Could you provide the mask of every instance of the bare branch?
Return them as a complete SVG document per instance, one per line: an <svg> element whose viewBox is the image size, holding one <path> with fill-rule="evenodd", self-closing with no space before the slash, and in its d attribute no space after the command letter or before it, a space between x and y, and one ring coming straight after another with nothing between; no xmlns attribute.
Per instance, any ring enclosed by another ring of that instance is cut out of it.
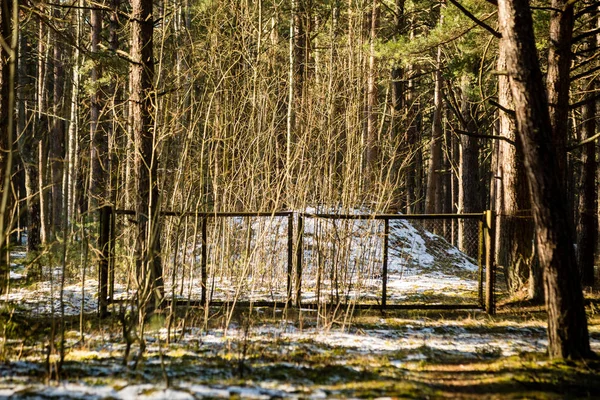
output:
<svg viewBox="0 0 600 400"><path fill-rule="evenodd" d="M571 151L584 146L585 145L594 141L599 138L600 138L600 132L593 136L586 139L578 143L573 144L567 147L567 151Z"/></svg>
<svg viewBox="0 0 600 400"><path fill-rule="evenodd" d="M594 35L600 33L600 28L596 28L596 29L589 30L582 33L576 36L572 39L572 42L575 43L582 41L584 39ZM449 0L451 1L453 0Z"/></svg>
<svg viewBox="0 0 600 400"><path fill-rule="evenodd" d="M573 76L570 78L571 82L575 81L579 79L584 78L591 75L597 71L600 70L600 66L598 66L591 69L578 74Z"/></svg>
<svg viewBox="0 0 600 400"><path fill-rule="evenodd" d="M478 25L486 30L490 33L497 38L501 38L501 33L497 31L483 21L477 18L456 0L449 0L452 4L456 6L463 14L474 22Z"/></svg>
<svg viewBox="0 0 600 400"><path fill-rule="evenodd" d="M514 118L517 116L516 115L515 111L507 108L503 106L494 100L491 99L487 101L491 104L491 105L496 107L507 114L512 118Z"/></svg>
<svg viewBox="0 0 600 400"><path fill-rule="evenodd" d="M458 129L453 129L459 134L467 136L476 138L489 139L505 141L506 142L513 146L516 146L516 142L504 136L496 135L479 134L462 130Z"/></svg>
<svg viewBox="0 0 600 400"><path fill-rule="evenodd" d="M571 110L578 108L582 106L596 101L600 99L600 93L598 93L595 95L575 103L571 104L570 107Z"/></svg>

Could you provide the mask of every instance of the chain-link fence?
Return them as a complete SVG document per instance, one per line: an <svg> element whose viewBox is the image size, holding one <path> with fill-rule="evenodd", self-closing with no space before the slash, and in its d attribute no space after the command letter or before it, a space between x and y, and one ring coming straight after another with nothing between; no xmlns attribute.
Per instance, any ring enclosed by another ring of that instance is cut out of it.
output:
<svg viewBox="0 0 600 400"><path fill-rule="evenodd" d="M301 284L298 294L303 305L325 302L334 303L353 303L366 306L403 307L433 306L454 307L480 307L483 302L483 227L481 214L443 216L361 215L303 214L302 270L297 279Z"/></svg>
<svg viewBox="0 0 600 400"><path fill-rule="evenodd" d="M183 214L163 213L160 218L160 252L163 276L165 298L185 302L199 303L212 302L262 302L287 303L291 290L292 233L291 229L292 213L189 213ZM116 300L130 298L135 293L136 281L135 250L137 230L136 222L131 218L132 212L119 210L114 213L113 248L111 263L109 298Z"/></svg>
<svg viewBox="0 0 600 400"><path fill-rule="evenodd" d="M160 248L165 298L193 304L246 303L269 305L293 304L312 308L321 304L351 304L361 307L414 308L424 307L441 308L470 308L483 306L484 229L483 214L426 216L410 215L350 215L281 212L277 213L162 213L160 219ZM113 211L109 246L108 299L113 300L130 299L135 293L136 281L135 251L137 228L132 211Z"/></svg>

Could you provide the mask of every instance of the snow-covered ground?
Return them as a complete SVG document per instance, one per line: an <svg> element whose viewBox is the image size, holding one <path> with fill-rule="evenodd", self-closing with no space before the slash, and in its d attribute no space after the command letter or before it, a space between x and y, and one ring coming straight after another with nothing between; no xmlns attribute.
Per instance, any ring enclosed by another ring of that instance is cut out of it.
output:
<svg viewBox="0 0 600 400"><path fill-rule="evenodd" d="M46 398L149 399L240 398L264 399L281 398L344 398L348 396L335 391L336 384L353 379L353 375L385 370L385 376L400 377L420 362L454 357L464 363L470 360L488 360L531 352L544 352L547 344L545 330L541 323L522 323L508 322L488 331L488 321L481 319L466 321L445 321L424 319L406 320L390 318L380 320L368 327L333 328L327 329L313 327L304 329L289 323L253 326L248 331L234 326L226 330L203 330L192 328L176 343L165 345L166 331L162 329L147 335L148 348L142 365L137 372L122 364L124 344L114 335L86 336L87 346L67 351L66 374L74 376L59 383L47 384L36 378L43 372L43 364L37 357L24 357L19 361L0 364L0 398ZM248 349L245 378L236 377L236 369L244 347ZM331 372L324 376L312 375L307 371L323 368L323 363ZM161 367L164 363L170 381L167 389ZM592 349L600 352L600 340L592 339Z"/></svg>
<svg viewBox="0 0 600 400"><path fill-rule="evenodd" d="M530 353L544 353L547 345L546 329L542 321L492 320L475 311L462 320L420 318L372 317L369 321L356 323L352 317L342 324L345 314L336 320L311 310L299 310L300 316L292 323L282 317L279 322L255 323L244 330L235 319L224 329L188 327L185 332L174 330L176 341L166 344L166 329L150 330L145 337L147 347L140 365L135 369L131 358L124 363L125 345L119 329L109 329L86 334L84 344L80 343L78 332L68 332L63 379L58 383L44 381L47 374L43 347L25 345L26 337L0 343L13 349L13 357L0 364L0 398L56 399L170 399L229 398L267 399L280 398L349 398L354 385L362 379L402 381L410 371L419 371L421 363L449 360L465 363L490 360ZM440 300L436 295L443 294L445 300L454 297L470 302L476 299L479 270L475 262L441 237L407 221L395 221L391 224L388 290L388 300L392 302ZM343 252L351 276L361 284L343 288L350 299L376 302L381 289L381 278L377 269L381 262L382 225L372 221L356 221L334 236L345 239L345 250L334 252L332 242L322 239L333 232L313 221L306 224L304 255L306 262L304 300L316 299L315 284L319 270L316 255L328 253L333 259ZM18 284L26 274L22 263L25 253L13 253L11 277L14 284L6 298L22 312L39 314L60 313L60 268L46 268L47 279L32 285ZM229 283L214 293L216 298L226 299L241 294L254 299L285 298L285 282L276 276L266 277L250 267L245 273L245 283L240 279L215 278L214 285ZM88 271L84 286L76 276L66 281L63 292L64 314L78 314L83 306L84 312L95 312L97 307L97 283L94 273ZM335 271L332 261L323 261L321 278L327 294L332 294L332 281L322 277ZM591 327L591 347L600 353L600 331L597 325ZM189 276L184 288L199 296L198 280ZM125 298L132 293L122 284L116 284L115 297ZM271 236L275 248L287 239ZM239 376L239 360L243 360L244 377ZM259 314L272 315L272 310L258 309ZM166 279L168 294L172 288L170 279ZM283 222L279 229L284 232L288 229ZM135 354L140 350L135 344L131 354ZM318 228L321 242L316 243Z"/></svg>

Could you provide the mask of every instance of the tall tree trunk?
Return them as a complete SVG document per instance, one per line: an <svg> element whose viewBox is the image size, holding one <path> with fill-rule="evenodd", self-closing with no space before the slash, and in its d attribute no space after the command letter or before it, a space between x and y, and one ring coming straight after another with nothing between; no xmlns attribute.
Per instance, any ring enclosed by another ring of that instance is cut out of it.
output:
<svg viewBox="0 0 600 400"><path fill-rule="evenodd" d="M452 202L453 207L452 212L458 212L459 186L460 184L458 166L460 163L460 144L459 146L460 139L457 135L453 134L451 138L451 149L450 158L452 169L451 180ZM452 231L451 242L454 246L458 246L458 221L453 219L452 222Z"/></svg>
<svg viewBox="0 0 600 400"><path fill-rule="evenodd" d="M54 116L52 130L52 138L50 142L49 154L51 166L52 194L52 222L53 232L55 236L62 232L62 228L64 223L63 206L63 179L65 155L65 132L64 109L64 86L65 82L63 70L63 56L62 41L55 32L53 47L54 56L53 73L53 110ZM60 13L57 8L55 11L55 17L60 18Z"/></svg>
<svg viewBox="0 0 600 400"><path fill-rule="evenodd" d="M288 61L289 59L287 113L286 117L287 125L285 145L285 166L286 192L290 192L292 188L291 170L292 166L292 145L295 133L297 106L296 108L297 101L295 100L299 97L298 88L298 80L302 80L302 64L297 61L298 57L296 46L298 39L297 35L301 37L299 29L296 25L300 23L299 12L298 0L291 0L291 7L290 24ZM287 207L291 207L289 198L285 200Z"/></svg>
<svg viewBox="0 0 600 400"><path fill-rule="evenodd" d="M91 74L91 83L94 89L90 101L90 135L91 149L90 156L89 211L95 211L96 208L103 205L107 201L108 161L108 139L104 124L100 120L100 116L102 108L102 89L99 84L102 79L102 69L99 60L95 59ZM90 50L93 55L98 53L102 29L102 12L98 9L91 10L91 43Z"/></svg>
<svg viewBox="0 0 600 400"><path fill-rule="evenodd" d="M452 190L453 170L452 147L453 131L449 129L448 125L444 125L443 136L444 141L443 146L443 152L445 156L442 161L442 169L443 173L442 178L442 184L443 188L442 193L442 198L441 213L447 213L449 214L453 212L453 194ZM453 220L445 220L443 223L444 229L443 236L449 243L452 241L453 229ZM448 119L449 108L445 108L446 112L446 119Z"/></svg>
<svg viewBox="0 0 600 400"><path fill-rule="evenodd" d="M552 142L556 150L560 177L566 184L567 162L566 145L568 137L569 105L570 71L572 56L571 48L574 19L573 14L573 0L552 0L550 16L550 31L548 59L548 69L546 78L550 118L552 129Z"/></svg>
<svg viewBox="0 0 600 400"><path fill-rule="evenodd" d="M392 177L396 185L391 208L392 211L401 210L406 213L409 206L414 200L414 172L412 178L408 177L413 170L409 167L404 178L404 194L403 196L400 178L400 158L402 155L399 150L405 152L404 157L412 157L413 144L407 134L404 139L404 148L396 150L398 154L394 154ZM400 141L401 132L403 128L403 115L406 104L405 100L406 88L404 69L399 66L394 66L391 71L392 89L392 143L397 146ZM397 37L401 37L405 30L404 6L405 0L395 0L395 33Z"/></svg>
<svg viewBox="0 0 600 400"><path fill-rule="evenodd" d="M38 163L37 148L39 140L39 134L35 121L32 127L27 127L27 104L32 100L24 100L19 103L19 120L18 132L21 133L18 144L25 175L25 189L27 197L27 231L28 237L27 246L28 252L34 252L38 250L40 243L40 217ZM29 77L35 74L35 69L26 61L31 59L22 56L19 61L18 76L20 95L21 99L30 99L35 97L31 90L25 90L34 84ZM30 54L31 48L26 35L20 35L19 44L20 47L19 54Z"/></svg>
<svg viewBox="0 0 600 400"><path fill-rule="evenodd" d="M478 139L465 135L460 135L459 158L459 177L460 181L458 189L458 213L472 213L480 211L480 194L478 190L479 184L479 162L478 157L479 153ZM478 227L469 220L459 220L458 227L458 246L460 250L472 257L476 257L478 250L478 239L477 237ZM462 94L462 100L461 111L463 123L463 130L470 132L475 132L477 127L469 99L470 83L467 76L463 76L461 84Z"/></svg>
<svg viewBox="0 0 600 400"><path fill-rule="evenodd" d="M538 288L542 287L540 280L539 267L535 262L534 239L534 226L530 214L531 205L523 162L523 151L521 142L517 137L514 117L499 109L498 134L513 141L517 144L515 146L505 141L497 141L498 151L498 158L496 174L497 189L495 193L495 200L497 216L496 233L496 262L503 267L508 289L511 294L515 294L524 287L528 279L532 281L529 288ZM498 102L504 109L513 109L513 104L508 75L498 75ZM507 42L502 37L500 40L497 70L506 71L506 60ZM542 299L541 294L544 292L539 291L539 295L529 297Z"/></svg>
<svg viewBox="0 0 600 400"><path fill-rule="evenodd" d="M116 206L119 192L116 188L121 186L119 183L119 174L120 166L117 150L126 147L122 137L123 131L117 118L113 117L109 127L108 135L109 139L110 168L110 181L108 185L108 196L113 206ZM109 28L109 45L111 50L116 54L119 48L119 42L118 31L120 26L118 16L121 0L111 0L111 8ZM121 101L118 99L122 97L122 88L116 84L116 76L114 76L109 86L108 92L111 99L111 108L116 116L122 113L122 108Z"/></svg>
<svg viewBox="0 0 600 400"><path fill-rule="evenodd" d="M365 134L365 177L368 188L376 178L376 166L379 150L377 123L377 116L375 112L377 97L376 74L376 59L375 48L376 44L379 14L379 5L378 0L373 0L371 14L370 35L369 58L367 77L367 128Z"/></svg>
<svg viewBox="0 0 600 400"><path fill-rule="evenodd" d="M430 156L428 168L426 194L425 213L432 214L440 212L441 198L440 194L441 186L441 162L442 154L441 149L443 129L442 122L442 84L441 61L441 47L439 47L437 54L437 62L435 76L434 99L434 109L430 147Z"/></svg>
<svg viewBox="0 0 600 400"><path fill-rule="evenodd" d="M596 143L593 141L584 146L582 157L583 166L579 186L579 212L577 228L577 245L578 264L580 271L581 281L584 286L592 286L594 282L594 268L598 237L598 210L596 180L597 176ZM582 118L581 141L594 137L596 131L597 103L593 98L595 89L599 88L598 79L595 75L587 81L585 89L587 93L585 97L587 101L582 108ZM590 57L598 45L597 35L592 35L587 39L586 47L590 52ZM597 18L592 18L590 29L598 28L598 22Z"/></svg>
<svg viewBox="0 0 600 400"><path fill-rule="evenodd" d="M80 50L81 36L83 21L83 9L78 9L73 14L73 23L75 27L75 33L77 44L73 50L73 55L72 57L74 65L72 69L72 74L70 114L70 120L67 143L66 184L65 216L73 228L76 216L76 208L77 200L80 188L77 184L79 176L79 169L77 168L79 161L79 104L80 82L80 71L81 61ZM83 0L78 0L78 5L83 7Z"/></svg>
<svg viewBox="0 0 600 400"><path fill-rule="evenodd" d="M11 208L14 200L11 187L13 160L13 143L15 139L14 125L15 93L15 85L17 57L18 21L16 16L17 6L16 1L9 0L2 3L0 10L0 33L4 44L9 47L1 46L0 51L0 164L0 186L1 190L0 199L0 294L4 293L9 279L9 257L8 244L12 223Z"/></svg>
<svg viewBox="0 0 600 400"><path fill-rule="evenodd" d="M514 101L517 121L517 131L523 145L525 167L528 179L533 213L537 231L536 239L540 262L544 269L545 296L548 318L549 354L551 358L581 358L591 356L587 323L572 237L571 217L566 205L564 182L561 178L559 162L556 157L557 151L552 140L550 117L538 59L529 0L504 0L498 2L499 8L498 15L502 34L506 41L507 59L507 69Z"/></svg>
<svg viewBox="0 0 600 400"><path fill-rule="evenodd" d="M154 113L153 102L154 67L153 50L153 0L131 0L132 13L131 26L132 41L131 54L134 61L131 65L131 97L132 113L131 117L132 129L135 138L136 150L135 164L137 176L136 192L137 242L136 248L138 292L141 307L155 308L163 298L164 292L160 254L159 195L157 173L156 133L154 129L153 118Z"/></svg>

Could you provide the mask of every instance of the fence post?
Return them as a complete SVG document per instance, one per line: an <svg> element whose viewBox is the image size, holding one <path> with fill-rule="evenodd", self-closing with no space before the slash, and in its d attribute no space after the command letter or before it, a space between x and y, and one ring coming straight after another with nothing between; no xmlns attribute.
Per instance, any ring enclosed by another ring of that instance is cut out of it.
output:
<svg viewBox="0 0 600 400"><path fill-rule="evenodd" d="M205 306L207 305L207 298L206 294L207 282L207 216L203 216L201 222L201 278L201 304Z"/></svg>
<svg viewBox="0 0 600 400"><path fill-rule="evenodd" d="M486 220L487 216L486 212L484 212L478 222L478 228L479 226L478 235L478 256L477 260L479 269L478 286L478 292L479 304L481 308L485 308L485 302L483 289L484 281L484 274L485 252L485 244L487 228L487 224Z"/></svg>
<svg viewBox="0 0 600 400"><path fill-rule="evenodd" d="M302 273L303 251L303 237L304 231L303 222L303 215L300 213L298 216L298 232L297 237L296 260L296 306L300 308L301 306L301 291Z"/></svg>
<svg viewBox="0 0 600 400"><path fill-rule="evenodd" d="M115 207L111 205L110 210L110 226L108 246L109 248L109 256L108 260L109 276L108 275L109 283L108 293L109 303L113 303L114 299L115 273L115 256L114 252L116 239L115 240L116 224L116 216Z"/></svg>
<svg viewBox="0 0 600 400"><path fill-rule="evenodd" d="M496 311L495 300L495 281L494 248L495 244L493 238L494 221L495 219L492 211L488 209L485 213L485 228L486 268L486 310L490 315L494 315Z"/></svg>
<svg viewBox="0 0 600 400"><path fill-rule="evenodd" d="M99 282L98 305L98 312L100 317L106 316L108 312L108 280L109 258L109 243L110 225L111 211L110 207L105 205L100 208L99 213L99 227L98 246L100 251L99 264Z"/></svg>
<svg viewBox="0 0 600 400"><path fill-rule="evenodd" d="M292 212L288 216L288 230L287 253L287 284L286 288L287 292L287 305L290 306L292 302L292 285L293 263L293 218L294 216Z"/></svg>
<svg viewBox="0 0 600 400"><path fill-rule="evenodd" d="M388 267L388 261L389 239L389 219L385 217L384 222L384 234L383 257L382 280L382 298L381 300L382 310L386 308L387 302L387 289Z"/></svg>

